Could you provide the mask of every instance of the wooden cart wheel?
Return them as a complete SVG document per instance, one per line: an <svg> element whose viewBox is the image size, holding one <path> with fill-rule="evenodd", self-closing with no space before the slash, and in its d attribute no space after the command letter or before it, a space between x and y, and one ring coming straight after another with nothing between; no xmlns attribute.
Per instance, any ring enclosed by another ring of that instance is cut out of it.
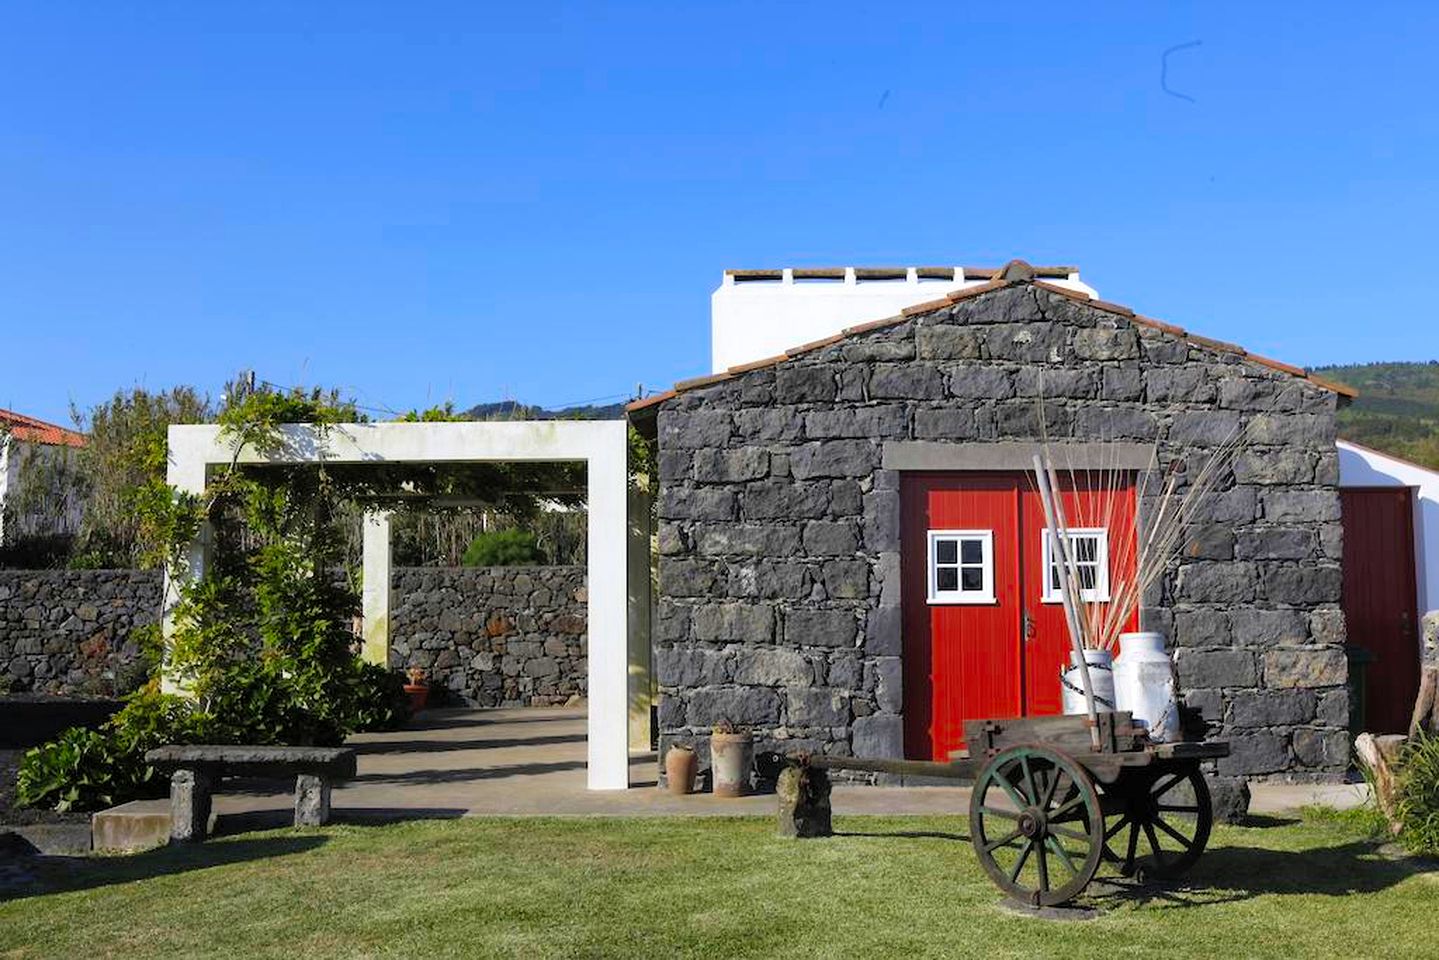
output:
<svg viewBox="0 0 1439 960"><path fill-rule="evenodd" d="M1014 900L1034 906L1052 906L1064 903L1078 895L1095 875L1104 849L1103 820L1098 793L1090 774L1072 758L1059 751L1039 745L1021 745L1004 750L987 763L976 780L970 801L970 828L972 843L980 862L994 883Z"/></svg>
<svg viewBox="0 0 1439 960"><path fill-rule="evenodd" d="M1180 769L1127 768L1114 783L1104 786L1106 810L1112 815L1104 831L1104 853L1107 860L1119 863L1122 874L1165 878L1177 877L1193 866L1207 845L1212 825L1212 801L1206 784L1196 765Z"/></svg>

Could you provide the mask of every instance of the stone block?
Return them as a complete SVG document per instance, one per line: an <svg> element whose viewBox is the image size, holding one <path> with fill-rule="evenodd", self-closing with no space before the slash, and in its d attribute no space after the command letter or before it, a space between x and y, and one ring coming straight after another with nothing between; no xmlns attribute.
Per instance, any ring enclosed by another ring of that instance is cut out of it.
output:
<svg viewBox="0 0 1439 960"><path fill-rule="evenodd" d="M1216 524L1191 525L1186 532L1185 540L1179 552L1181 556L1191 559L1214 560L1232 560L1235 555L1235 535L1231 528Z"/></svg>
<svg viewBox="0 0 1439 960"><path fill-rule="evenodd" d="M1302 612L1290 610L1261 610L1246 608L1236 610L1230 615L1234 642L1240 645L1250 647L1302 644L1309 636L1306 618Z"/></svg>
<svg viewBox="0 0 1439 960"><path fill-rule="evenodd" d="M733 428L733 421L729 412L700 410L694 411L673 410L662 407L658 416L658 433L661 449L697 449L726 446Z"/></svg>
<svg viewBox="0 0 1439 960"><path fill-rule="evenodd" d="M1239 436L1240 420L1238 414L1232 411L1213 411L1181 410L1174 414L1168 433L1168 439L1171 443L1189 446L1216 447L1233 440Z"/></svg>
<svg viewBox="0 0 1439 960"><path fill-rule="evenodd" d="M659 518L665 519L722 521L735 519L736 514L736 499L733 490L722 488L681 486L672 484L662 488L658 510Z"/></svg>
<svg viewBox="0 0 1439 960"><path fill-rule="evenodd" d="M1084 360L1111 361L1133 359L1139 355L1138 337L1132 328L1118 329L1099 327L1078 329L1074 334L1073 349L1076 356Z"/></svg>
<svg viewBox="0 0 1439 960"><path fill-rule="evenodd" d="M846 439L803 444L791 453L791 470L794 477L801 480L816 478L836 478L869 476L879 465L879 447L874 441Z"/></svg>
<svg viewBox="0 0 1439 960"><path fill-rule="evenodd" d="M829 560L824 564L822 576L827 596L831 599L862 599L868 597L870 569L868 561L857 560Z"/></svg>
<svg viewBox="0 0 1439 960"><path fill-rule="evenodd" d="M874 692L876 704L882 713L900 713L903 709L902 660L898 657L878 657L871 662L875 679Z"/></svg>
<svg viewBox="0 0 1439 960"><path fill-rule="evenodd" d="M903 364L877 364L871 369L868 386L869 396L878 399L928 400L942 398L945 392L943 376L938 368L932 365L915 362Z"/></svg>
<svg viewBox="0 0 1439 960"><path fill-rule="evenodd" d="M864 758L902 758L904 754L903 743L903 726L901 717L890 714L875 714L855 719L851 728L851 745L854 756Z"/></svg>
<svg viewBox="0 0 1439 960"><path fill-rule="evenodd" d="M1235 544L1236 554L1240 559L1286 559L1299 560L1312 558L1318 551L1318 539L1314 529L1306 527L1284 527L1277 526L1238 531Z"/></svg>
<svg viewBox="0 0 1439 960"><path fill-rule="evenodd" d="M723 653L677 645L673 646L657 647L654 654L654 666L656 679L660 686L686 688L723 684L729 681L731 659Z"/></svg>
<svg viewBox="0 0 1439 960"><path fill-rule="evenodd" d="M1058 324L1040 323L1002 323L987 327L983 331L986 352L991 359L1030 363L1057 363L1063 360L1065 351L1066 328Z"/></svg>
<svg viewBox="0 0 1439 960"><path fill-rule="evenodd" d="M805 551L812 556L844 556L853 555L858 548L858 539L854 523L850 521L826 521L819 520L806 523L802 529L802 541Z"/></svg>
<svg viewBox="0 0 1439 960"><path fill-rule="evenodd" d="M778 834L783 837L804 838L831 836L833 832L830 799L830 779L826 770L789 764L782 769L776 783L778 803Z"/></svg>
<svg viewBox="0 0 1439 960"><path fill-rule="evenodd" d="M769 451L754 447L743 447L736 449L705 449L694 451L694 478L703 483L730 483L764 478L769 473ZM706 519L726 519L729 517L715 517Z"/></svg>
<svg viewBox="0 0 1439 960"><path fill-rule="evenodd" d="M296 779L294 799L294 827L324 826L330 818L331 785L326 778L310 774L299 774Z"/></svg>
<svg viewBox="0 0 1439 960"><path fill-rule="evenodd" d="M1263 573L1264 594L1270 602L1308 606L1323 603L1339 602L1342 592L1342 572L1337 565L1314 566L1276 565L1265 566Z"/></svg>
<svg viewBox="0 0 1439 960"><path fill-rule="evenodd" d="M212 811L212 792L215 785L212 777L202 769L190 768L180 768L171 773L170 796L170 838L173 843L200 843L207 837Z"/></svg>
<svg viewBox="0 0 1439 960"><path fill-rule="evenodd" d="M833 402L836 398L835 368L827 365L794 365L786 364L776 368L775 399L782 404L813 402Z"/></svg>
<svg viewBox="0 0 1439 960"><path fill-rule="evenodd" d="M961 399L981 400L986 399L995 400L1012 398L1015 392L1013 371L1002 368L974 366L958 366L949 370L947 383L948 395Z"/></svg>
<svg viewBox="0 0 1439 960"><path fill-rule="evenodd" d="M1179 600L1200 603L1246 603L1252 601L1255 595L1256 571L1253 563L1241 562L1196 562L1180 566L1176 583L1176 595Z"/></svg>
<svg viewBox="0 0 1439 960"><path fill-rule="evenodd" d="M1236 480L1241 483L1261 485L1283 485L1308 483L1314 481L1314 456L1302 449L1282 448L1255 448L1242 451L1235 457L1232 468Z"/></svg>
<svg viewBox="0 0 1439 960"><path fill-rule="evenodd" d="M1247 782L1243 777L1206 775L1205 780L1210 793L1214 820L1219 823L1240 824L1246 818L1250 801L1250 790Z"/></svg>
<svg viewBox="0 0 1439 960"><path fill-rule="evenodd" d="M1288 688L1316 688L1343 685L1347 679L1347 661L1343 649L1331 647L1304 647L1266 650L1263 654L1265 685L1271 689Z"/></svg>
<svg viewBox="0 0 1439 960"><path fill-rule="evenodd" d="M851 647L855 645L858 626L854 612L848 609L821 609L791 608L784 613L784 642L796 646Z"/></svg>
<svg viewBox="0 0 1439 960"><path fill-rule="evenodd" d="M814 575L810 567L801 561L750 561L746 562L731 562L728 566L728 581L725 593L732 597L767 599L803 600L811 597Z"/></svg>
<svg viewBox="0 0 1439 960"><path fill-rule="evenodd" d="M790 727L840 727L848 724L850 717L847 698L831 688L814 688L792 687L786 691L786 703L785 724Z"/></svg>
<svg viewBox="0 0 1439 960"><path fill-rule="evenodd" d="M775 690L763 687L716 686L697 689L689 696L685 719L691 727L711 726L726 721L735 725L772 727L779 722L780 708L780 696Z"/></svg>
<svg viewBox="0 0 1439 960"><path fill-rule="evenodd" d="M1271 690L1247 691L1234 694L1231 709L1231 723L1237 727L1253 728L1258 727L1292 726L1309 722L1313 719L1315 707L1315 695L1307 690Z"/></svg>
<svg viewBox="0 0 1439 960"><path fill-rule="evenodd" d="M974 410L966 407L947 407L943 408L921 408L915 412L914 432L917 439L952 439L956 440L971 439L976 436L976 422Z"/></svg>
<svg viewBox="0 0 1439 960"><path fill-rule="evenodd" d="M1106 400L1119 400L1124 401L1141 399L1144 388L1143 374L1138 368L1107 366L1103 371L1099 398Z"/></svg>
<svg viewBox="0 0 1439 960"><path fill-rule="evenodd" d="M1174 611L1174 638L1176 646L1193 647L1229 647L1233 639L1231 628L1230 614L1222 610L1204 609L1183 609Z"/></svg>
<svg viewBox="0 0 1439 960"><path fill-rule="evenodd" d="M818 410L805 415L805 435L812 439L843 438L901 438L907 436L907 416L904 406L896 404L884 404L875 406L851 407L829 410Z"/></svg>
<svg viewBox="0 0 1439 960"><path fill-rule="evenodd" d="M734 419L737 432L748 442L784 442L796 440L803 436L803 417L792 408L770 408L746 409L735 412Z"/></svg>
<svg viewBox="0 0 1439 960"><path fill-rule="evenodd" d="M828 485L821 482L800 483L776 480L746 485L741 497L741 509L745 519L782 519L791 520L828 517L830 508Z"/></svg>
<svg viewBox="0 0 1439 960"><path fill-rule="evenodd" d="M1231 753L1218 761L1218 773L1227 776L1253 776L1274 773L1284 770L1290 765L1291 757L1284 735L1268 731L1234 732L1228 736Z"/></svg>
<svg viewBox="0 0 1439 960"><path fill-rule="evenodd" d="M742 556L784 558L799 554L799 530L791 525L725 524L700 528L696 534L697 549L700 554L714 556Z"/></svg>
<svg viewBox="0 0 1439 960"><path fill-rule="evenodd" d="M841 354L846 362L853 364L861 364L875 362L893 362L913 359L916 354L914 341L908 339L900 340L880 340L875 339L847 343L842 345ZM920 338L924 339L923 329Z"/></svg>
<svg viewBox="0 0 1439 960"><path fill-rule="evenodd" d="M1254 654L1244 650L1219 650L1180 648L1175 651L1175 662L1181 686L1187 688L1253 687L1257 682L1258 676Z"/></svg>
<svg viewBox="0 0 1439 960"><path fill-rule="evenodd" d="M981 355L981 332L967 327L951 325L930 325L918 328L915 339L918 356L922 359L978 359Z"/></svg>
<svg viewBox="0 0 1439 960"><path fill-rule="evenodd" d="M1090 369L1055 368L1032 366L1020 367L1014 376L1015 394L1020 397L1036 397L1086 399L1096 396L1098 389L1097 373Z"/></svg>
<svg viewBox="0 0 1439 960"><path fill-rule="evenodd" d="M1331 645L1341 645L1346 642L1347 632L1343 610L1335 608L1315 610L1309 617L1309 629L1311 638L1317 643Z"/></svg>
<svg viewBox="0 0 1439 960"><path fill-rule="evenodd" d="M864 648L866 654L873 656L899 656L902 652L902 609L896 606L882 607L868 610L866 618Z"/></svg>
<svg viewBox="0 0 1439 960"><path fill-rule="evenodd" d="M1087 405L1078 410L1075 431L1079 437L1105 440L1118 439L1134 439L1144 441L1152 441L1158 433L1158 422L1155 416L1148 411L1126 407L1103 407Z"/></svg>
<svg viewBox="0 0 1439 960"><path fill-rule="evenodd" d="M1292 739L1293 752L1298 763L1306 767L1347 768L1350 757L1350 744L1347 730L1320 730L1307 728L1294 731Z"/></svg>
<svg viewBox="0 0 1439 960"><path fill-rule="evenodd" d="M1277 490L1263 494L1262 505L1264 518L1273 523L1312 523L1335 522L1340 520L1340 505L1337 490Z"/></svg>
<svg viewBox="0 0 1439 960"><path fill-rule="evenodd" d="M780 647L745 647L736 652L734 663L733 681L741 685L792 687L808 686L815 683L815 669L811 661L798 651ZM707 680L706 684L720 682Z"/></svg>
<svg viewBox="0 0 1439 960"><path fill-rule="evenodd" d="M697 640L724 642L757 642L766 643L773 640L775 615L773 607L769 604L755 604L735 602L712 603L698 607L692 612L692 629Z"/></svg>

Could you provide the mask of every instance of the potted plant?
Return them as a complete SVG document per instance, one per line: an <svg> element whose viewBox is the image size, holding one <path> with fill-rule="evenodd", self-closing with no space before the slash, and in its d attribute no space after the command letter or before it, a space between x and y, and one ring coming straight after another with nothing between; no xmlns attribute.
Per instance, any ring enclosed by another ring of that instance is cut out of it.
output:
<svg viewBox="0 0 1439 960"><path fill-rule="evenodd" d="M748 793L753 755L753 745L750 731L737 729L727 718L713 727L710 745L714 795L725 797L739 797Z"/></svg>
<svg viewBox="0 0 1439 960"><path fill-rule="evenodd" d="M426 670L418 666L412 666L406 671L407 679L404 689L410 700L410 709L412 714L425 709L428 700L429 690Z"/></svg>
<svg viewBox="0 0 1439 960"><path fill-rule="evenodd" d="M671 744L665 755L665 767L667 786L670 794L685 795L693 792L697 768L697 757L692 747L685 744Z"/></svg>

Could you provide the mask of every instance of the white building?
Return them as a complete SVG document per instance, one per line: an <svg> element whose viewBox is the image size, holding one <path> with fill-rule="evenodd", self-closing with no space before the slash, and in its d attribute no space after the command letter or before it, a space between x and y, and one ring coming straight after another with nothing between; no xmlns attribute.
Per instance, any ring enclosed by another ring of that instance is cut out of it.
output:
<svg viewBox="0 0 1439 960"><path fill-rule="evenodd" d="M78 530L83 506L72 478L75 452L85 444L86 436L75 431L12 411L0 409L0 545L21 535L71 535Z"/></svg>

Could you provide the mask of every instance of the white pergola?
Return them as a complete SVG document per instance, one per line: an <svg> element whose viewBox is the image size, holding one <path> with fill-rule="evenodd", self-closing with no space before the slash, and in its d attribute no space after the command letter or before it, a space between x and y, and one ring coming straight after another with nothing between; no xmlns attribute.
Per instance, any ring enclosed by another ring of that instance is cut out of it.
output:
<svg viewBox="0 0 1439 960"><path fill-rule="evenodd" d="M632 494L627 481L627 426L623 420L340 424L323 429L301 424L282 426L280 450L267 454L248 449L237 452L216 425L170 426L168 482L184 492L203 494L211 467L235 462L253 464L347 463L448 464L472 462L582 462L587 466L588 648L588 788L596 790L628 788L629 747L648 748L649 701L648 590L648 510L636 509L630 524ZM367 512L363 541L364 657L372 662L388 664L390 571L389 516L382 510ZM204 575L211 538L205 529L191 547L185 568L168 570L165 599L167 631L180 580Z"/></svg>

